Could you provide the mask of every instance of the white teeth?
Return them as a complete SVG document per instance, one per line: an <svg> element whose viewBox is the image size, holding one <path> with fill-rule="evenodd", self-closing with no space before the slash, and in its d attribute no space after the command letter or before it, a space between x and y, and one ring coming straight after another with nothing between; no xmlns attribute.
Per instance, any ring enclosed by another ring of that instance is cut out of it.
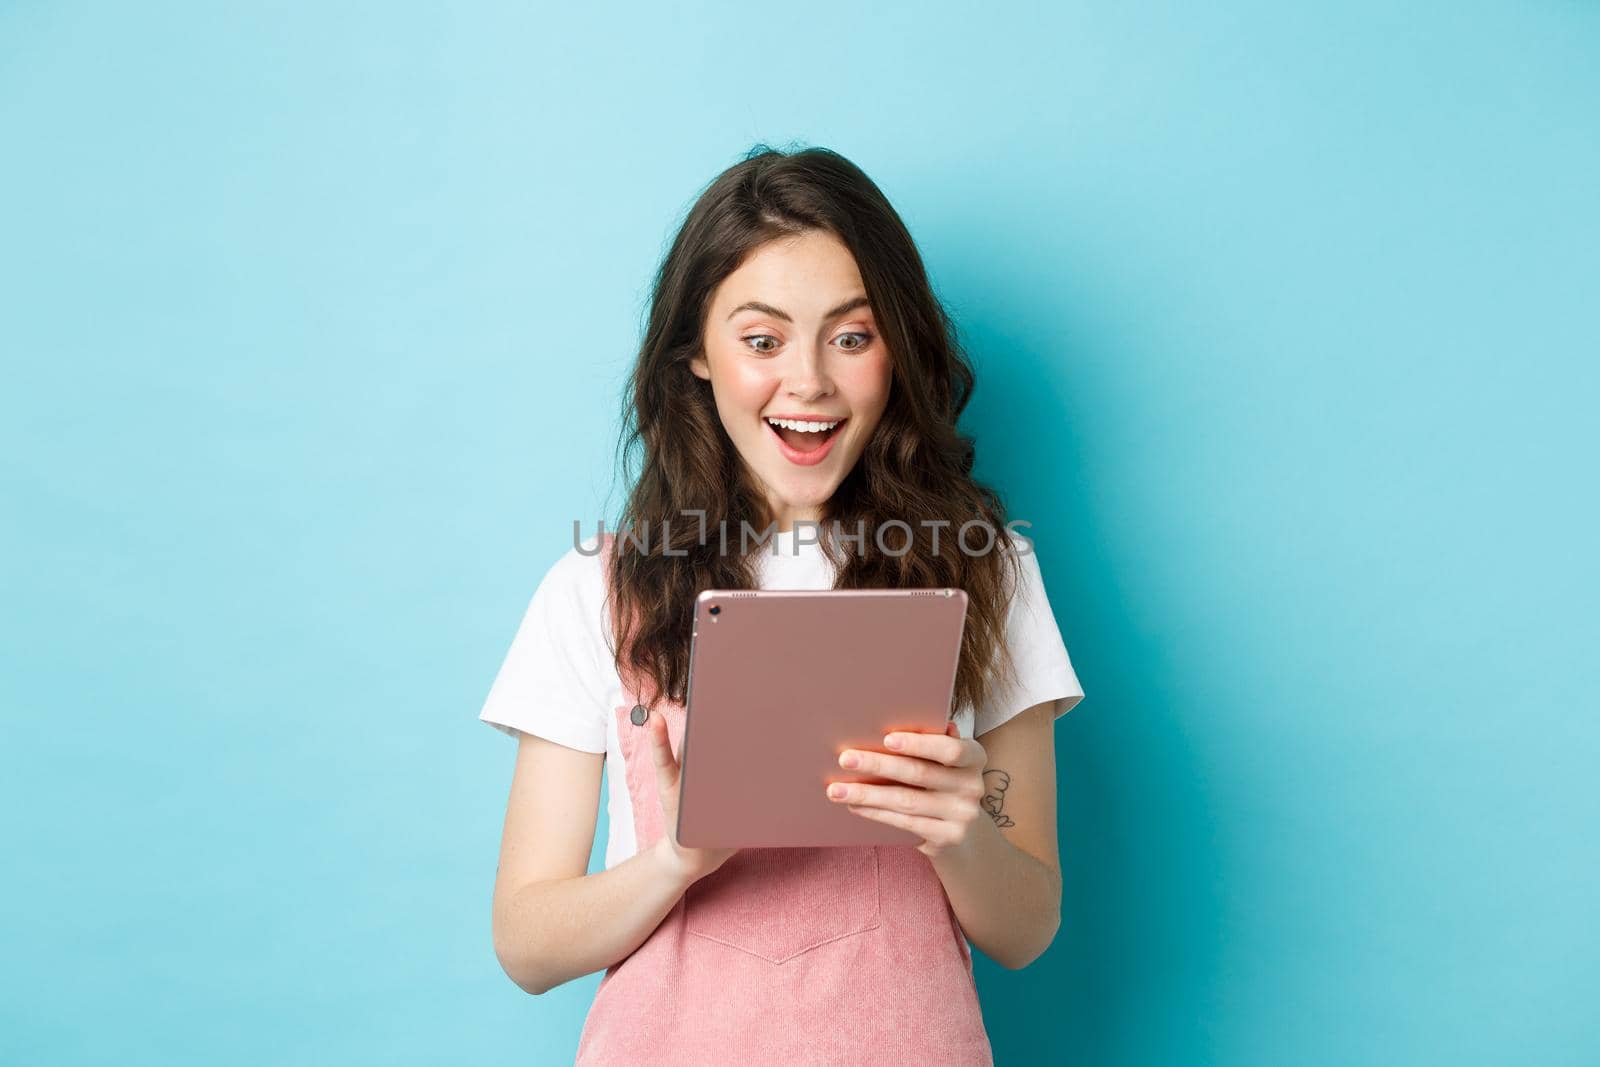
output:
<svg viewBox="0 0 1600 1067"><path fill-rule="evenodd" d="M770 418L766 420L772 425L802 432L825 432L831 430L843 420L837 420L826 422L816 422L796 420Z"/></svg>

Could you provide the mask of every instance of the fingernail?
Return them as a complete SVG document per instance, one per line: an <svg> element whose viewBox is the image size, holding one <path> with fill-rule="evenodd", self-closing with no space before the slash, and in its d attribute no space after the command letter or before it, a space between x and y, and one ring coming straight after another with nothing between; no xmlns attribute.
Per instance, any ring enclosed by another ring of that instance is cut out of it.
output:
<svg viewBox="0 0 1600 1067"><path fill-rule="evenodd" d="M896 734L890 734L885 736L884 742L887 748L896 749L901 748L901 738Z"/></svg>
<svg viewBox="0 0 1600 1067"><path fill-rule="evenodd" d="M846 787L842 784L836 783L829 786L827 792L828 796L832 798L840 798L844 796L846 792Z"/></svg>
<svg viewBox="0 0 1600 1067"><path fill-rule="evenodd" d="M858 766L860 761L858 756L855 752L847 751L839 757L839 762L842 767L849 768L853 768Z"/></svg>

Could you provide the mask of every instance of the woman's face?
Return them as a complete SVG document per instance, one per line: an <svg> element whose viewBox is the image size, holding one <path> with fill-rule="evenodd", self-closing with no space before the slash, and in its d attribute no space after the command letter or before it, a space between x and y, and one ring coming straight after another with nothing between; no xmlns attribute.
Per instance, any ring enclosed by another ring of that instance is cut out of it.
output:
<svg viewBox="0 0 1600 1067"><path fill-rule="evenodd" d="M801 235L773 240L757 248L713 293L702 332L704 352L690 362L694 374L710 381L720 420L747 467L766 494L771 516L781 530L789 530L795 520L820 521L823 506L853 467L878 424L888 401L892 373L891 359L878 332L854 258L844 244L828 232L809 231ZM773 419L798 420L802 426L778 427Z"/></svg>

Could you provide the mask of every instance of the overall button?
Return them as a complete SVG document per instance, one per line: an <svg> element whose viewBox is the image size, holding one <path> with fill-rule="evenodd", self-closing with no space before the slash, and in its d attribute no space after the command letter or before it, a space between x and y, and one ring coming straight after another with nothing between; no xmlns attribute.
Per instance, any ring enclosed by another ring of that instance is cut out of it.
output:
<svg viewBox="0 0 1600 1067"><path fill-rule="evenodd" d="M649 710L640 704L636 704L632 709L630 715L630 720L635 726L643 725L649 715Z"/></svg>

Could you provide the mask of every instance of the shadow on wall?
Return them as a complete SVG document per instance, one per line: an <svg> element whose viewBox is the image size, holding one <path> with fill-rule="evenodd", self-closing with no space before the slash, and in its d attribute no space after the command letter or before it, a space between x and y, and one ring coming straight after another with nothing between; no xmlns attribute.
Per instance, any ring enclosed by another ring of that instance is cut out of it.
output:
<svg viewBox="0 0 1600 1067"><path fill-rule="evenodd" d="M1152 1006L1190 1005L1197 1014L1177 1029L1200 1033L1218 986L1225 857L1219 854L1207 777L1185 739L1178 708L1191 688L1162 665L1170 636L1126 617L1108 538L1117 537L1115 516L1095 513L1093 501L1109 495L1080 491L1116 473L1086 468L1082 435L1089 406L1103 388L1081 384L1115 357L1116 333L1089 328L1060 298L1072 286L1034 271L1026 276L994 272L955 279L951 289L979 314L958 317L979 381L962 426L978 440L978 474L1001 492L1011 518L1028 519L1055 615L1087 695L1057 726L1058 819L1064 886L1061 927L1050 950L1023 971L1009 971L975 954L981 1000L998 1063L1105 1063L1141 1061L1164 1028L1150 1026ZM970 254L944 254L950 262L984 263L975 242Z"/></svg>

